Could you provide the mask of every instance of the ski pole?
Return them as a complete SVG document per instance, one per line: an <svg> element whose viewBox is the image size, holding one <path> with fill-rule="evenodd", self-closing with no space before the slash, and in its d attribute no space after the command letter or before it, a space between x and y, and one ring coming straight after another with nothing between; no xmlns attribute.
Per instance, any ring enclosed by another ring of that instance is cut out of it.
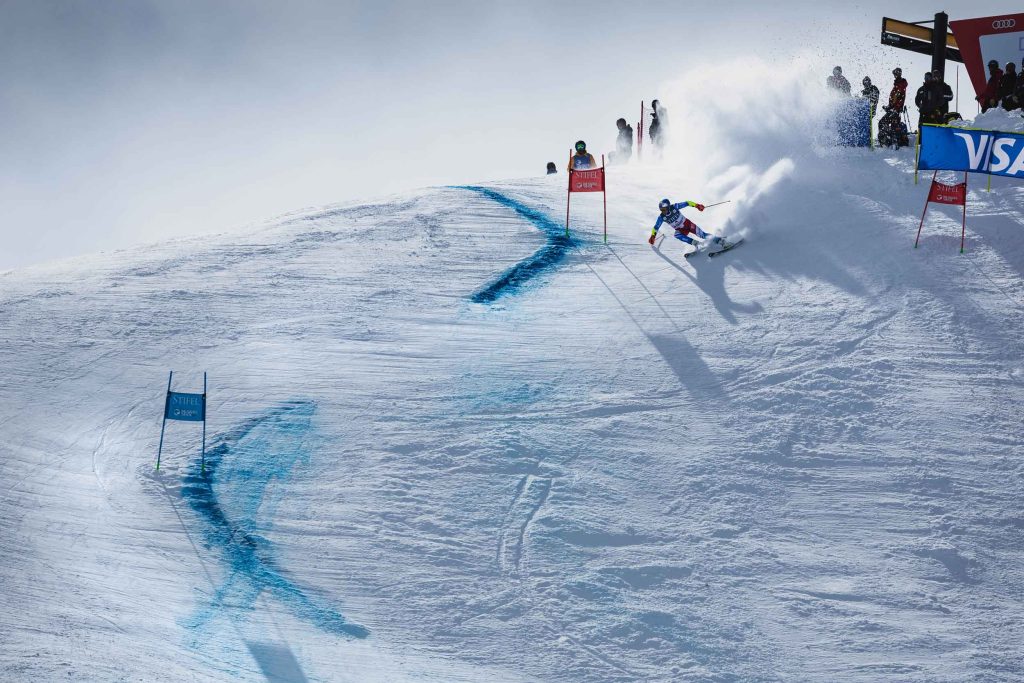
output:
<svg viewBox="0 0 1024 683"><path fill-rule="evenodd" d="M731 203L731 200L726 200L721 202L705 205L705 209L729 203Z"/></svg>

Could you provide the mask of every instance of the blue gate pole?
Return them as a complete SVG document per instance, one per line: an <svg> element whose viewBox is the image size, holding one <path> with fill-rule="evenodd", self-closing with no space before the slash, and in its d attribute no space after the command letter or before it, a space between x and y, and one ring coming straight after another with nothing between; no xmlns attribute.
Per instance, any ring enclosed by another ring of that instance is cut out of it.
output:
<svg viewBox="0 0 1024 683"><path fill-rule="evenodd" d="M156 464L156 468L157 472L159 469L166 424L166 415L168 407L173 371L170 371L169 375L167 392L165 396L165 403L163 415L160 439L158 450L158 456Z"/></svg>
<svg viewBox="0 0 1024 683"><path fill-rule="evenodd" d="M203 412L202 444L201 459L201 472L205 474L205 443L206 423L207 389L207 374L204 370Z"/></svg>

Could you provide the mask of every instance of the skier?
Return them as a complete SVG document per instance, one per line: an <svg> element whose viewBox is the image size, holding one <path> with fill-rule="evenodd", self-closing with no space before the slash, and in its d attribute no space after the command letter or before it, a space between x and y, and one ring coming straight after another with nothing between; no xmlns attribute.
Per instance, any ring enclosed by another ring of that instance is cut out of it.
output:
<svg viewBox="0 0 1024 683"><path fill-rule="evenodd" d="M848 80L843 76L841 66L836 66L833 70L833 75L828 78L826 82L829 89L838 94L849 96L851 92L851 86Z"/></svg>
<svg viewBox="0 0 1024 683"><path fill-rule="evenodd" d="M680 210L687 207L692 207L701 212L705 209L704 205L690 201L673 204L667 197L659 202L660 214L653 229L648 242L653 246L659 229L663 223L667 223L675 229L675 238L694 246L694 253L698 252L701 246L689 235L695 235L702 240L708 240L725 248L732 246L723 238L706 233L691 221L683 216Z"/></svg>
<svg viewBox="0 0 1024 683"><path fill-rule="evenodd" d="M577 170L586 170L596 168L596 162L593 155L586 151L586 144L583 140L579 140L575 144L576 153L571 157L568 167L568 171Z"/></svg>

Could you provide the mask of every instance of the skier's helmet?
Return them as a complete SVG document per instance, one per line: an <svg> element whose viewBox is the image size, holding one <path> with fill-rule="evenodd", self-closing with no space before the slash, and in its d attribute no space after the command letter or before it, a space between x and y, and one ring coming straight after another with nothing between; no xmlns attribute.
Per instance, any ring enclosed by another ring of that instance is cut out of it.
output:
<svg viewBox="0 0 1024 683"><path fill-rule="evenodd" d="M865 76L862 82L865 87L868 87L872 85L870 77Z"/></svg>
<svg viewBox="0 0 1024 683"><path fill-rule="evenodd" d="M892 71L893 76L898 79L902 77L902 69L898 67Z"/></svg>
<svg viewBox="0 0 1024 683"><path fill-rule="evenodd" d="M671 209L672 205L671 201L667 198L663 198L659 203L659 208L663 213Z"/></svg>
<svg viewBox="0 0 1024 683"><path fill-rule="evenodd" d="M586 142L580 140L575 143L575 149L578 153L582 153L586 151Z"/></svg>
<svg viewBox="0 0 1024 683"><path fill-rule="evenodd" d="M842 69L840 66L836 66L833 70L833 75L838 76L842 74Z"/></svg>

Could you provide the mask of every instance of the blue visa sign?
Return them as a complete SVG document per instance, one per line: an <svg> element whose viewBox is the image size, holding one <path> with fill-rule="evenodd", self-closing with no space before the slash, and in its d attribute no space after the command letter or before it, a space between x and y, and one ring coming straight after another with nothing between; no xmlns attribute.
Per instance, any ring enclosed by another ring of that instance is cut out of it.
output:
<svg viewBox="0 0 1024 683"><path fill-rule="evenodd" d="M206 412L205 399L205 394L168 392L164 419L188 421L204 421Z"/></svg>
<svg viewBox="0 0 1024 683"><path fill-rule="evenodd" d="M950 170L971 172L1024 179L1024 134L950 127L924 124L921 128L921 133L918 166L921 170Z"/></svg>

